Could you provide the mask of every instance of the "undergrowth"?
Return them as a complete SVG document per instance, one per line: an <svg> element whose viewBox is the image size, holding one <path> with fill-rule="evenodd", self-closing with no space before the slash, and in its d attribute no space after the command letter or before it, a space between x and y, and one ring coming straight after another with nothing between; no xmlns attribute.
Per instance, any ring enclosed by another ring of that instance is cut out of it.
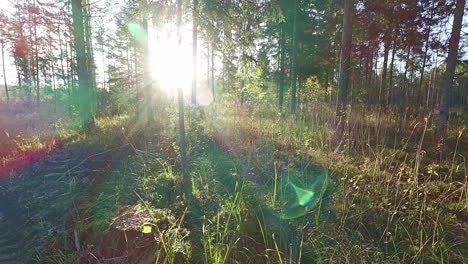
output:
<svg viewBox="0 0 468 264"><path fill-rule="evenodd" d="M118 130L121 142L129 142L131 153L102 177L94 192L80 202L79 219L74 224L86 244L96 245L88 250L94 255L80 254L81 259L123 257L131 261L136 253L149 257L156 263L430 263L462 263L467 260L465 219L468 202L465 155L467 140L463 122L452 123L448 147L440 148L433 143L431 116L418 122L385 122L390 115L378 115L358 109L350 113L344 140L338 146L334 143L333 112L325 105L314 105L314 111L304 112L297 116L282 116L263 106L233 105L223 102L209 107L190 111L189 126L187 131L189 164L194 200L188 204L183 194L175 124L169 123L162 129L145 132L144 140L134 145L138 133L126 119L103 119L96 123L103 133L96 137L89 133L89 141L109 146ZM122 233L133 237L125 237L125 248L109 257L102 250ZM118 225L122 222L134 223L122 229ZM133 246L144 242L144 250Z"/></svg>

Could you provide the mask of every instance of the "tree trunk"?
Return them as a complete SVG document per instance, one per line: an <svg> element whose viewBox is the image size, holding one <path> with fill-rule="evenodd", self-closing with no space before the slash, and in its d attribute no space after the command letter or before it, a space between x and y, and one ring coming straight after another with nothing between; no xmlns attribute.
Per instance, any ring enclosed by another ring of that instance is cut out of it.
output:
<svg viewBox="0 0 468 264"><path fill-rule="evenodd" d="M213 43L211 43L212 50L211 53L211 90L213 98L214 101L215 91L215 67L214 63L215 61L215 48Z"/></svg>
<svg viewBox="0 0 468 264"><path fill-rule="evenodd" d="M280 72L279 85L278 100L280 111L282 111L283 104L284 100L284 90L285 70L285 49L286 51L285 42L285 36L284 23L282 23L280 27L281 27L280 40Z"/></svg>
<svg viewBox="0 0 468 264"><path fill-rule="evenodd" d="M431 30L431 26L429 26L427 31L426 42L423 58L423 62L422 67L420 73L419 91L422 93L422 88L424 76L425 68L426 67L427 55L429 47L429 39ZM420 96L420 98L421 100L423 96ZM420 102L418 102L418 105L420 105Z"/></svg>
<svg viewBox="0 0 468 264"><path fill-rule="evenodd" d="M452 88L455 71L457 60L458 48L460 39L460 35L462 24L463 16L465 5L465 0L457 0L456 4L451 35L449 42L449 48L446 69L444 79L440 86L441 96L441 100L439 110L439 118L437 134L438 140L441 144L445 144L449 113L449 104L448 99Z"/></svg>
<svg viewBox="0 0 468 264"><path fill-rule="evenodd" d="M198 25L197 21L198 15L198 0L194 0L193 3L193 22L192 43L192 60L193 66L192 81L191 100L191 104L196 106L197 102L197 51L198 29Z"/></svg>
<svg viewBox="0 0 468 264"><path fill-rule="evenodd" d="M80 111L80 120L82 125L88 125L88 123L92 121L93 115L91 107L90 96L90 84L89 73L88 68L86 62L86 48L84 32L84 24L83 17L82 0L72 0L73 29L73 33L75 44L76 60L77 64L76 66L77 70L79 91L78 94L78 103Z"/></svg>
<svg viewBox="0 0 468 264"><path fill-rule="evenodd" d="M297 15L298 9L297 4L298 0L294 0L293 19L293 32L292 39L293 41L292 46L291 71L291 84L292 82L291 91L291 102L290 109L291 113L295 113L296 109L296 104L297 104L296 100L297 80L297 64L296 60L297 50Z"/></svg>
<svg viewBox="0 0 468 264"><path fill-rule="evenodd" d="M402 100L403 106L406 108L408 105L409 100L408 95L409 97L408 89L409 91L408 79L407 74L408 76L409 65L411 52L411 48L409 45L406 56L405 69L403 77L403 85L401 85L401 89L404 89L401 94L403 96L404 100Z"/></svg>
<svg viewBox="0 0 468 264"><path fill-rule="evenodd" d="M144 109L144 113L146 121L148 122L147 125L154 125L153 101L153 91L151 71L151 61L150 63L151 58L149 48L149 40L148 21L145 17L142 22L145 34L147 34L145 39L143 43L143 59L142 57L143 65L143 78L144 84L143 89L144 101L143 99Z"/></svg>
<svg viewBox="0 0 468 264"><path fill-rule="evenodd" d="M7 82L5 65L4 52L5 41L4 40L0 40L2 47L2 59L3 71L4 79L5 91L7 99L8 102L9 100L9 94Z"/></svg>
<svg viewBox="0 0 468 264"><path fill-rule="evenodd" d="M394 65L395 57L397 49L397 38L398 34L396 32L393 39L392 56L390 66L389 86L388 89L388 104L393 104L393 79Z"/></svg>
<svg viewBox="0 0 468 264"><path fill-rule="evenodd" d="M179 144L181 159L181 164L183 180L184 192L189 205L192 198L192 187L191 180L187 165L186 148L185 128L184 105L183 87L179 84L177 88L178 108L179 137ZM181 48L182 40L182 0L177 0L177 29L178 43L178 47Z"/></svg>
<svg viewBox="0 0 468 264"><path fill-rule="evenodd" d="M390 34L390 30L387 30L384 37L384 58L382 72L382 76L380 85L379 98L379 102L384 109L386 108L386 104L387 96L386 97L387 91L387 82L386 84L387 75L388 61L390 46L390 39L389 41Z"/></svg>
<svg viewBox="0 0 468 264"><path fill-rule="evenodd" d="M95 112L97 107L96 88L96 67L94 59L93 48L92 38L91 23L91 16L88 11L88 7L84 7L83 10L83 18L85 34L86 46L86 59L88 70L89 82L90 88L89 88L91 103L92 111ZM88 5L87 1L84 2Z"/></svg>
<svg viewBox="0 0 468 264"><path fill-rule="evenodd" d="M34 32L35 52L35 64L36 72L35 71L36 78L35 76L36 85L35 83L36 89L36 103L38 107L40 104L40 86L39 67L39 58L38 54L39 52L38 45L37 30L37 26L36 15L34 15L33 23L34 25Z"/></svg>
<svg viewBox="0 0 468 264"><path fill-rule="evenodd" d="M211 44L207 43L207 55L206 59L207 65L207 88L209 91L210 87L210 45Z"/></svg>
<svg viewBox="0 0 468 264"><path fill-rule="evenodd" d="M347 99L349 87L349 81L351 70L351 63L350 63L352 44L352 20L353 4L353 0L345 0L344 5L343 31L342 38L341 53L340 58L341 62L340 67L340 79L336 112L335 128L336 126L335 138L338 145L340 143L343 135L345 122L346 118L346 113Z"/></svg>

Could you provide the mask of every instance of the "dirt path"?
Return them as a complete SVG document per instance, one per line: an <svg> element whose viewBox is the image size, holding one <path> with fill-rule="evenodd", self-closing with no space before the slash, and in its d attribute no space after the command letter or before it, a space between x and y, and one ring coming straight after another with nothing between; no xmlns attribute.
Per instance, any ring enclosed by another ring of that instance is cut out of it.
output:
<svg viewBox="0 0 468 264"><path fill-rule="evenodd" d="M124 151L118 151L91 149L81 146L73 145L62 149L55 150L24 168L16 172L16 177L10 182L4 182L0 192L0 264L7 263L32 263L42 259L52 237L71 236L64 231L66 219L75 208L79 199L88 193L95 181L95 175L101 174L110 169L110 165L118 161Z"/></svg>
<svg viewBox="0 0 468 264"><path fill-rule="evenodd" d="M2 230L0 234L0 264L17 264L22 263L19 256L19 248L16 240L16 236L8 230ZM4 215L0 213L0 226L2 227L7 225Z"/></svg>

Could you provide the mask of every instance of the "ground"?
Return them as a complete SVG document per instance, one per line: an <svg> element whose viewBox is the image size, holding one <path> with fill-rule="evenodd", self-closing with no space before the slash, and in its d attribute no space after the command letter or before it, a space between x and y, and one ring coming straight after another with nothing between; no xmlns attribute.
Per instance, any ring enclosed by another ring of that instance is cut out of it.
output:
<svg viewBox="0 0 468 264"><path fill-rule="evenodd" d="M47 263L182 263L190 260L194 263L300 263L383 263L436 262L460 263L466 260L466 165L462 157L466 156L467 138L462 129L464 120L452 123L448 146L441 148L432 143L428 122L409 115L407 123L393 122L390 117L361 112L350 114L350 122L353 126L347 141L338 148L332 147L333 131L330 127L332 111L325 106L317 108L301 120L291 117L282 117L244 105L228 105L220 103L209 107L188 110L188 152L193 198L184 197L175 124L158 120L158 127L142 129L137 127L135 117L127 116L97 117L95 127L85 131L69 127L47 126L32 134L52 135L56 142L27 163L4 176L1 194L2 235L0 242L13 250L1 251L0 260L9 260L13 263L41 258ZM377 130L383 137L358 143ZM21 257L10 253L21 248ZM38 139L47 141L51 136ZM51 122L57 124L58 118Z"/></svg>

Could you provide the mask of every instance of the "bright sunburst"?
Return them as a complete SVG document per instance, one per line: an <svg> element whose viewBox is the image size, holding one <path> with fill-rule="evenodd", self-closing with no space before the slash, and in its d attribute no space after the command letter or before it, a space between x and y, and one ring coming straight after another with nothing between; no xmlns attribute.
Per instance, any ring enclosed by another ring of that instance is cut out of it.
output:
<svg viewBox="0 0 468 264"><path fill-rule="evenodd" d="M152 74L153 78L159 86L165 90L168 95L175 95L178 87L182 86L186 94L190 91L192 79L192 71L193 73L192 61L191 32L187 30L183 30L182 43L179 47L177 37L177 32L172 29L174 28L164 28L159 30L150 27L149 34L149 38L152 69Z"/></svg>

